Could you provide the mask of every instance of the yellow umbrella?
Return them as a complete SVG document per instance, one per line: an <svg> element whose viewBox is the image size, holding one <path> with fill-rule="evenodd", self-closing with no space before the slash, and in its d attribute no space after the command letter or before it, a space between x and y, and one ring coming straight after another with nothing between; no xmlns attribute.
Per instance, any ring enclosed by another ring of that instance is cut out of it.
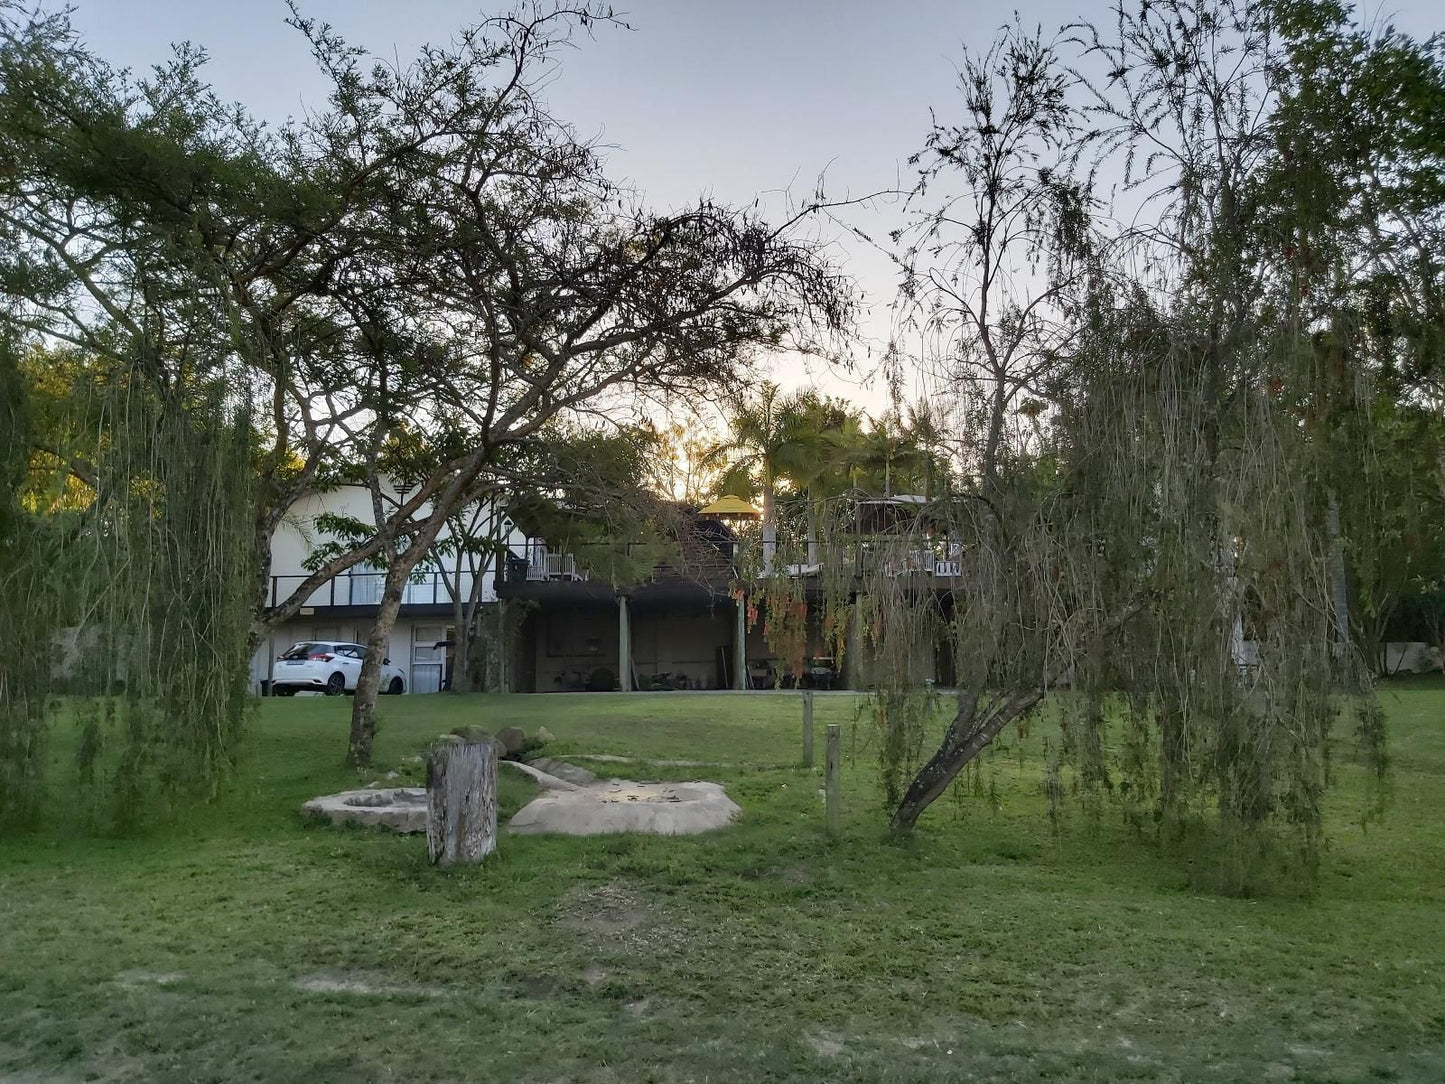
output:
<svg viewBox="0 0 1445 1084"><path fill-rule="evenodd" d="M761 512L745 500L734 495L724 495L717 500L700 510L698 514L702 517L721 519L738 519L757 520L761 518Z"/></svg>

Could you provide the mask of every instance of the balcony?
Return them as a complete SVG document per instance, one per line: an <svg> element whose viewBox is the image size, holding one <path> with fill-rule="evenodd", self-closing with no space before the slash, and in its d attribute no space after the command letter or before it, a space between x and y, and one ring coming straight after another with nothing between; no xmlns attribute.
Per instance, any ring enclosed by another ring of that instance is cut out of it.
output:
<svg viewBox="0 0 1445 1084"><path fill-rule="evenodd" d="M332 579L313 592L301 605L306 608L354 607L376 607L380 604L386 573L369 571L360 573L344 573ZM468 598L474 584L471 573L463 573L458 584L453 573L431 571L415 574L404 590L402 605L442 606L451 604L452 599L448 589L448 583L459 586L461 598ZM299 575L273 575L270 579L269 604L273 606L287 599L308 577Z"/></svg>
<svg viewBox="0 0 1445 1084"><path fill-rule="evenodd" d="M691 582L713 586L762 575L761 542L754 538L741 538L723 545L711 542L691 546L685 553L652 563L657 550L640 543L584 543L576 546L577 554L552 551L539 544L509 558L504 582L508 590L530 585L591 582L590 569L598 570L598 584L629 583L637 586L669 582ZM941 590L953 587L965 574L964 549L956 540L879 535L823 541L812 548L813 563L804 562L810 547L794 538L779 542L772 574L808 580L834 573L859 579L880 573L887 578L907 577L935 583Z"/></svg>
<svg viewBox="0 0 1445 1084"><path fill-rule="evenodd" d="M510 557L508 582L517 582L512 571L512 566L521 569L520 565L513 566L510 562L523 562L526 566L518 573L522 580L533 582L564 581L585 581L589 579L588 571L579 568L575 554L549 550L544 544L535 541L527 547L526 558Z"/></svg>

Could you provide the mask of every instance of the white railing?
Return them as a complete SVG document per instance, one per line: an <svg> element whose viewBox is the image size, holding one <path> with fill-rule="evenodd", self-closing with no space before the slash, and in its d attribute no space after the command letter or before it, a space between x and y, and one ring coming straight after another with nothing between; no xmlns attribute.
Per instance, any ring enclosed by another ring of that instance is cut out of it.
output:
<svg viewBox="0 0 1445 1084"><path fill-rule="evenodd" d="M576 558L573 554L549 551L543 542L531 542L527 548L527 580L532 581L553 581L557 580L572 581L588 579L586 573L578 568Z"/></svg>

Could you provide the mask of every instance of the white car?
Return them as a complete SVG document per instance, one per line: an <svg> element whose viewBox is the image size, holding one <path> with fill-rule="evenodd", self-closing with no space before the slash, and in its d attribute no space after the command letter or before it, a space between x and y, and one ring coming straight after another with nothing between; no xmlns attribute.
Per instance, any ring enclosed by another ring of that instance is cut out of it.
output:
<svg viewBox="0 0 1445 1084"><path fill-rule="evenodd" d="M299 691L317 691L333 696L354 691L367 650L365 646L352 643L324 641L302 641L294 644L276 659L272 684L273 695L290 696ZM402 694L405 690L405 675L387 659L383 659L379 690L384 694Z"/></svg>

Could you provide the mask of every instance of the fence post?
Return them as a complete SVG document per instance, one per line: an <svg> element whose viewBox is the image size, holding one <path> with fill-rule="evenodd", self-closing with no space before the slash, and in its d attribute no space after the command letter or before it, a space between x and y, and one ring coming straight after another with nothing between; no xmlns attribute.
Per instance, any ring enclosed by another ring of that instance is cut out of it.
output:
<svg viewBox="0 0 1445 1084"><path fill-rule="evenodd" d="M825 818L827 835L835 840L840 834L840 748L839 733L840 729L838 724L828 724L826 728L825 773Z"/></svg>
<svg viewBox="0 0 1445 1084"><path fill-rule="evenodd" d="M812 690L803 691L803 753L802 762L804 768L812 768L814 763L814 695Z"/></svg>

